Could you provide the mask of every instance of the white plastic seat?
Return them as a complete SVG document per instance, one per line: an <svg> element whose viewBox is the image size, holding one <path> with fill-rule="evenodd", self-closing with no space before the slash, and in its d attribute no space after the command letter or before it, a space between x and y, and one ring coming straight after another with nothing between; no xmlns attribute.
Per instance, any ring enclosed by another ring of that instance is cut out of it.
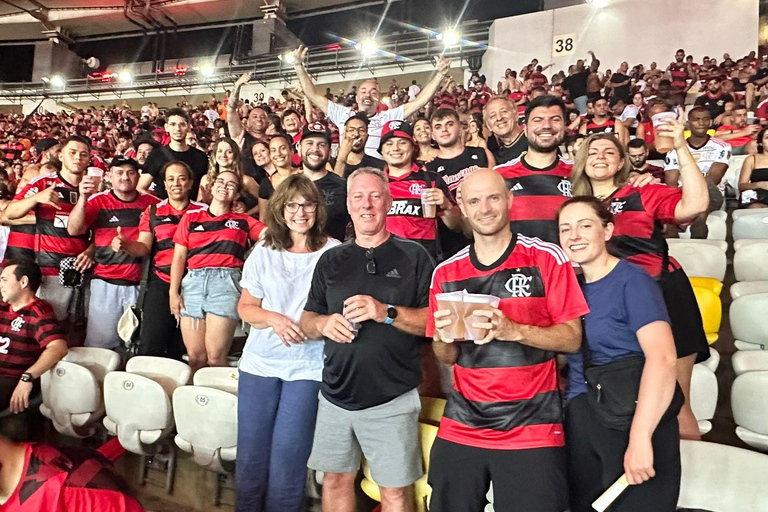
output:
<svg viewBox="0 0 768 512"><path fill-rule="evenodd" d="M737 281L755 281L768 280L768 241L745 245L735 252L733 263L735 277Z"/></svg>
<svg viewBox="0 0 768 512"><path fill-rule="evenodd" d="M730 296L734 300L740 297L747 295L759 293L768 293L768 280L763 281L749 281L737 282L731 285L729 289Z"/></svg>
<svg viewBox="0 0 768 512"><path fill-rule="evenodd" d="M727 212L723 210L717 210L710 213L709 216L714 217L715 217L724 221L727 220L727 216L728 216Z"/></svg>
<svg viewBox="0 0 768 512"><path fill-rule="evenodd" d="M708 229L707 240L725 241L727 233L727 228L726 223L727 213L723 211L715 211L707 216L706 223ZM679 233L679 239L686 240L690 240L691 238L690 225L685 230ZM725 217L724 217L720 214L725 214ZM702 239L694 239L698 241Z"/></svg>
<svg viewBox="0 0 768 512"><path fill-rule="evenodd" d="M768 416L766 412L768 408L768 371L749 371L738 376L733 383L731 393L731 400L734 420L737 426L736 431L737 436L749 445L762 451L768 451Z"/></svg>
<svg viewBox="0 0 768 512"><path fill-rule="evenodd" d="M742 216L734 220L733 225L733 240L750 239L764 239L768 238L768 211L762 211L758 214L753 214Z"/></svg>
<svg viewBox="0 0 768 512"><path fill-rule="evenodd" d="M196 372L193 378L193 384L196 386L201 386L218 389L224 391L237 395L238 391L239 375L237 368L225 367L207 367L201 369Z"/></svg>
<svg viewBox="0 0 768 512"><path fill-rule="evenodd" d="M765 213L761 211L763 209L758 208L752 209L746 208L741 209L737 209L732 212L732 216L734 220L738 219L745 216L756 214Z"/></svg>
<svg viewBox="0 0 768 512"><path fill-rule="evenodd" d="M743 163L746 158L746 155L739 155L737 156L732 156L729 163L729 166L723 177L723 182L727 185L726 190L729 188L738 192L738 183Z"/></svg>
<svg viewBox="0 0 768 512"><path fill-rule="evenodd" d="M732 301L729 312L730 323L736 347L742 351L745 343L755 345L755 349L765 349L768 345L768 323L765 319L768 311L768 293L757 293L740 297Z"/></svg>
<svg viewBox="0 0 768 512"><path fill-rule="evenodd" d="M724 280L727 264L727 259L725 253L717 247L709 244L705 244L688 242L680 242L669 245L669 254L681 264L686 274L690 277L703 277L712 278L722 282Z"/></svg>
<svg viewBox="0 0 768 512"><path fill-rule="evenodd" d="M768 479L768 456L748 450L725 445L699 441L681 440L680 445L682 469L681 483L678 507L723 512L765 512L768 501L768 488L765 484Z"/></svg>
<svg viewBox="0 0 768 512"><path fill-rule="evenodd" d="M716 247L725 253L728 249L728 245L725 240L705 239L694 239L674 238L666 239L668 246L679 244L696 244L711 245Z"/></svg>
<svg viewBox="0 0 768 512"><path fill-rule="evenodd" d="M229 392L213 388L194 385L178 387L173 393L173 408L177 432L175 443L182 450L192 454L196 463L205 468L222 473L233 473L237 449L237 396Z"/></svg>
<svg viewBox="0 0 768 512"><path fill-rule="evenodd" d="M735 374L738 376L748 372L761 371L768 371L768 351L760 350L749 350L747 351L738 351L733 354L731 361Z"/></svg>
<svg viewBox="0 0 768 512"><path fill-rule="evenodd" d="M753 239L742 239L734 241L733 246L735 251L739 251L743 247L753 244L765 242L768 242L768 238L764 239L757 238Z"/></svg>
<svg viewBox="0 0 768 512"><path fill-rule="evenodd" d="M702 364L694 365L691 381L690 399L692 411L698 422L700 431L703 435L710 431L712 427L710 420L714 417L718 396L718 389L717 380L713 371Z"/></svg>
<svg viewBox="0 0 768 512"><path fill-rule="evenodd" d="M125 372L112 372L106 376L104 384L104 397L107 415L104 419L104 424L112 435L117 435L122 446L131 452L143 455L151 455L155 450L153 445L170 435L174 427L171 398L176 388L188 383L192 371L186 364L165 358L146 356L136 356L128 361Z"/></svg>
<svg viewBox="0 0 768 512"><path fill-rule="evenodd" d="M117 369L120 364L120 356L115 352L107 349L78 347L69 349L68 354L53 368L41 377L41 386L43 402L40 407L41 414L52 420L55 429L64 435L81 438L93 435L96 430L96 425L105 413L102 389L105 375Z"/></svg>

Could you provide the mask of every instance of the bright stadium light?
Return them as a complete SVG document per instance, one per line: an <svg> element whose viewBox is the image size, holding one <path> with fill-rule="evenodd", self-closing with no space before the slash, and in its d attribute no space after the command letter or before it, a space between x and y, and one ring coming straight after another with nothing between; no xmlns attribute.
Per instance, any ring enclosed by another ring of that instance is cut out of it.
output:
<svg viewBox="0 0 768 512"><path fill-rule="evenodd" d="M590 4L596 8L603 8L608 6L610 2L610 0L586 0L586 3Z"/></svg>
<svg viewBox="0 0 768 512"><path fill-rule="evenodd" d="M437 35L437 39L441 41L445 47L449 47L458 45L461 41L459 33L456 31L451 29Z"/></svg>
<svg viewBox="0 0 768 512"><path fill-rule="evenodd" d="M59 75L54 76L50 78L50 83L52 87L57 88L64 88L65 84L65 81L63 77Z"/></svg>
<svg viewBox="0 0 768 512"><path fill-rule="evenodd" d="M133 78L131 73L127 71L121 71L118 75L118 79L120 83L127 84L132 82Z"/></svg>
<svg viewBox="0 0 768 512"><path fill-rule="evenodd" d="M295 62L295 58L293 52L289 51L279 56L279 57L281 61L288 65L293 65Z"/></svg>
<svg viewBox="0 0 768 512"><path fill-rule="evenodd" d="M378 52L378 47L376 43L371 39L366 39L361 42L355 45L355 48L362 53L364 57L369 57L373 55Z"/></svg>
<svg viewBox="0 0 768 512"><path fill-rule="evenodd" d="M205 77L212 77L215 73L215 69L213 65L209 64L203 64L200 68L200 73Z"/></svg>

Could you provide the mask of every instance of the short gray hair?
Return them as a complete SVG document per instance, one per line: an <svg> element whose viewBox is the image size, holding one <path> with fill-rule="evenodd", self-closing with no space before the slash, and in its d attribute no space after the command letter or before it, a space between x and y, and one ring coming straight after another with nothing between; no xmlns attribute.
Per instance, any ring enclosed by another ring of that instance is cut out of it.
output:
<svg viewBox="0 0 768 512"><path fill-rule="evenodd" d="M354 179L359 176L366 175L371 175L376 177L381 181L384 186L385 190L389 193L389 179L387 175L381 170L377 168L368 166L369 167L362 167L354 171L347 179L347 194L349 194L351 188L351 184Z"/></svg>

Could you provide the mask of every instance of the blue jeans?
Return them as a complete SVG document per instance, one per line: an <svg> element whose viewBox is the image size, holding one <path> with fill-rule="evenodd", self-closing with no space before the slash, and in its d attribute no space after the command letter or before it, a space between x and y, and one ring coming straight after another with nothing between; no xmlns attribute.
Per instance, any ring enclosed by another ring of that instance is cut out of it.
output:
<svg viewBox="0 0 768 512"><path fill-rule="evenodd" d="M240 371L238 391L238 440L236 470L236 512L298 512L302 508L307 472L307 463L312 447L318 404L319 382L306 380L286 381L276 378L261 377Z"/></svg>
<svg viewBox="0 0 768 512"><path fill-rule="evenodd" d="M577 109L579 110L580 114L585 115L587 112L587 102L588 98L585 94L585 96L581 96L576 98L573 98L573 101Z"/></svg>

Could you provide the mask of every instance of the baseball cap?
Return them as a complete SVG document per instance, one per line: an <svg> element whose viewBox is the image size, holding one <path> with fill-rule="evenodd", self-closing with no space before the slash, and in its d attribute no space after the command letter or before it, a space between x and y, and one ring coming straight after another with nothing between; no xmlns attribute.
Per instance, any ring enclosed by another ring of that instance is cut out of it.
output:
<svg viewBox="0 0 768 512"><path fill-rule="evenodd" d="M313 137L321 137L325 139L330 145L331 139L330 133L325 126L321 123L317 122L313 122L303 127L300 141Z"/></svg>
<svg viewBox="0 0 768 512"><path fill-rule="evenodd" d="M386 123L383 128L378 150L380 154L384 144L389 140L396 137L399 138L403 138L409 140L415 147L416 145L413 136L413 129L411 125L404 121L394 120Z"/></svg>
<svg viewBox="0 0 768 512"><path fill-rule="evenodd" d="M109 165L109 170L113 167L125 165L131 165L134 169L138 171L140 167L139 163L134 159L120 155L113 158Z"/></svg>
<svg viewBox="0 0 768 512"><path fill-rule="evenodd" d="M54 138L45 138L38 141L35 145L35 149L38 155L48 150L55 145L60 144L58 140Z"/></svg>

